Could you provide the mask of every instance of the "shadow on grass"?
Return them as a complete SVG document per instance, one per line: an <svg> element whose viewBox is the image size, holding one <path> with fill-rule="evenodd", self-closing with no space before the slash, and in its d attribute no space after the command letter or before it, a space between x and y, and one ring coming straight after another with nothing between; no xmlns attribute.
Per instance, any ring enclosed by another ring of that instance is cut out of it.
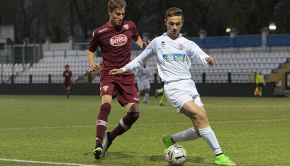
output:
<svg viewBox="0 0 290 166"><path fill-rule="evenodd" d="M203 160L205 159L201 157L198 157L188 156L186 161L185 164L186 165L192 163L201 164L212 165L216 165L213 163L207 163ZM165 161L165 156L163 155L151 155L153 156L149 156L149 159L152 161Z"/></svg>
<svg viewBox="0 0 290 166"><path fill-rule="evenodd" d="M127 151L121 151L123 152L117 151L119 152L108 152L106 156L106 157L115 158L136 158L132 155L129 154L133 152ZM93 153L91 152L86 152L82 154L85 156L90 156L94 157Z"/></svg>

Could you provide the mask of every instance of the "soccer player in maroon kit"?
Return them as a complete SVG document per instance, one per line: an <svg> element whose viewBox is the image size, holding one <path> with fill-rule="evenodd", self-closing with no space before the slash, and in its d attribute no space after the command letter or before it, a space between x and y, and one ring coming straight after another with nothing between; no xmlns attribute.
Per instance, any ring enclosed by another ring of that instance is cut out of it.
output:
<svg viewBox="0 0 290 166"><path fill-rule="evenodd" d="M75 83L74 82L74 81L72 73L69 69L69 65L65 65L65 71L63 73L63 77L62 81L64 84L67 97L68 100L69 98L70 92L71 82Z"/></svg>
<svg viewBox="0 0 290 166"><path fill-rule="evenodd" d="M114 139L128 130L139 117L139 101L137 91L132 73L127 73L120 75L108 75L111 69L123 67L131 61L131 40L138 46L144 49L149 42L143 42L137 31L135 24L131 21L127 21L123 20L125 14L126 0L110 0L108 4L109 22L94 30L91 39L87 55L90 65L90 73L96 70L101 66L94 62L94 53L99 45L103 55L103 63L101 73L100 85L101 99L101 107L98 115L96 127L96 144L94 152L95 158L99 159L101 155L105 157L106 152ZM126 107L127 115L120 120L120 122L116 128L110 132L106 131L108 118L111 108L112 100L116 97L121 106ZM102 143L104 139L104 145Z"/></svg>

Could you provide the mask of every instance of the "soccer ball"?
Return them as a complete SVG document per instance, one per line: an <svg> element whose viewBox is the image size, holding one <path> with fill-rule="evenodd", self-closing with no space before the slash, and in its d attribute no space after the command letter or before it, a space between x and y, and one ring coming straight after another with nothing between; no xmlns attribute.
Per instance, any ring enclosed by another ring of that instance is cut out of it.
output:
<svg viewBox="0 0 290 166"><path fill-rule="evenodd" d="M181 146L179 145L173 145L169 147L166 152L165 156L165 160L168 161L169 164L174 166L178 166L183 165L186 160L187 156L186 150Z"/></svg>

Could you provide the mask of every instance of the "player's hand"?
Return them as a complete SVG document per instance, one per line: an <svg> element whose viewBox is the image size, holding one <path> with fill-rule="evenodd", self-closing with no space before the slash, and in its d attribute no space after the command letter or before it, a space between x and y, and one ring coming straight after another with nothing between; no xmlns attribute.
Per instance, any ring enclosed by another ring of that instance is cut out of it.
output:
<svg viewBox="0 0 290 166"><path fill-rule="evenodd" d="M142 49L145 49L150 42L149 39L147 42L143 42L142 47Z"/></svg>
<svg viewBox="0 0 290 166"><path fill-rule="evenodd" d="M100 68L99 64L98 64L94 62L95 63L90 64L90 67L89 72L91 72L95 71L99 68Z"/></svg>
<svg viewBox="0 0 290 166"><path fill-rule="evenodd" d="M212 65L216 64L216 60L212 57L208 57L204 59L209 63L207 64Z"/></svg>
<svg viewBox="0 0 290 166"><path fill-rule="evenodd" d="M123 69L112 69L111 71L110 69L109 75L113 75L122 74L123 73Z"/></svg>

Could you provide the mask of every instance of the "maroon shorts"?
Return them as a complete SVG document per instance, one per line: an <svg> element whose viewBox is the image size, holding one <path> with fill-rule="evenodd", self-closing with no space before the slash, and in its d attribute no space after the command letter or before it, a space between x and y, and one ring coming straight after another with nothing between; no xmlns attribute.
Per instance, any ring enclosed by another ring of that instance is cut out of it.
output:
<svg viewBox="0 0 290 166"><path fill-rule="evenodd" d="M137 95L136 83L133 81L135 80L134 76L130 75L119 75L115 76L111 75L102 75L100 81L100 88L101 96L108 95L112 96L114 98L113 99L117 97L118 102L123 106L129 103L139 103L138 94Z"/></svg>
<svg viewBox="0 0 290 166"><path fill-rule="evenodd" d="M66 81L65 80L64 85L66 89L71 86L71 82L70 81Z"/></svg>

